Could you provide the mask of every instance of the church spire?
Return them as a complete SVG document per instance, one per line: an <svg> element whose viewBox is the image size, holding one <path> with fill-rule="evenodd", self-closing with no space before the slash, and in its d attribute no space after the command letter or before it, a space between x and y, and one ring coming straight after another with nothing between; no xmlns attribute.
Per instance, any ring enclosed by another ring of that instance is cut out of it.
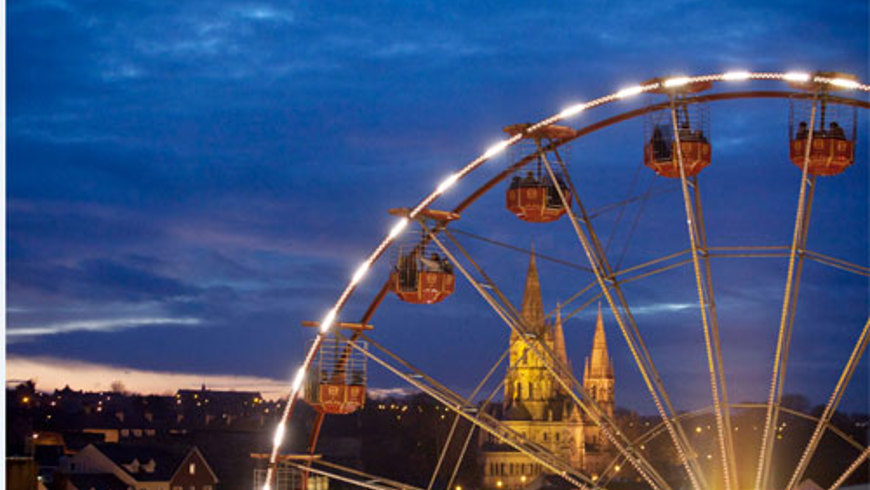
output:
<svg viewBox="0 0 870 490"><path fill-rule="evenodd" d="M554 336L554 348L557 358L562 365L568 368L568 372L570 372L570 365L567 356L561 317L561 305L557 304L555 321L553 326Z"/></svg>
<svg viewBox="0 0 870 490"><path fill-rule="evenodd" d="M527 328L534 332L542 331L544 324L544 316L541 291L534 250L534 244L532 248L526 281L521 314Z"/></svg>
<svg viewBox="0 0 870 490"><path fill-rule="evenodd" d="M608 353L600 302L599 304L595 330L591 355L587 360L584 378L614 378L612 363Z"/></svg>

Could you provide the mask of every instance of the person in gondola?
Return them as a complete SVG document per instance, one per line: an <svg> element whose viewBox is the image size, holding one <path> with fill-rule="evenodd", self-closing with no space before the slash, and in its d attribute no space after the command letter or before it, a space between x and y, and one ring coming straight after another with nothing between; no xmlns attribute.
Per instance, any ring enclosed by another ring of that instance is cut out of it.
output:
<svg viewBox="0 0 870 490"><path fill-rule="evenodd" d="M442 272L442 261L438 254L434 252L432 252L429 258L421 257L421 261L424 266L428 272Z"/></svg>
<svg viewBox="0 0 870 490"><path fill-rule="evenodd" d="M519 188L521 179L520 177L515 175L512 179L509 187L511 190Z"/></svg>
<svg viewBox="0 0 870 490"><path fill-rule="evenodd" d="M561 198L559 197L558 190L556 186L557 184L563 191L568 188L562 180L561 176L556 176L556 185L551 184L553 183L548 183L547 190L547 206L551 208L561 208L562 206Z"/></svg>
<svg viewBox="0 0 870 490"><path fill-rule="evenodd" d="M521 187L533 187L537 186L537 180L534 176L533 171L528 171L526 175L521 182Z"/></svg>
<svg viewBox="0 0 870 490"><path fill-rule="evenodd" d="M414 253L411 254L401 255L398 262L398 266L400 288L405 291L412 291L416 289L417 285L417 263Z"/></svg>
<svg viewBox="0 0 870 490"><path fill-rule="evenodd" d="M670 156L667 143L666 143L660 126L656 125L653 130L653 134L651 140L655 160L666 160L670 159Z"/></svg>
<svg viewBox="0 0 870 490"><path fill-rule="evenodd" d="M797 133L796 131L795 139L806 139L808 136L808 127L807 122L803 121L801 121L798 126Z"/></svg>
<svg viewBox="0 0 870 490"><path fill-rule="evenodd" d="M682 122L679 129L678 133L680 141L695 141L690 127L688 122Z"/></svg>
<svg viewBox="0 0 870 490"><path fill-rule="evenodd" d="M842 127L841 128L837 122L831 122L829 128L829 134L831 138L845 140L846 136L844 131Z"/></svg>
<svg viewBox="0 0 870 490"><path fill-rule="evenodd" d="M451 262L445 257L443 257L441 263L441 267L442 271L446 273L451 274L453 273L453 268Z"/></svg>

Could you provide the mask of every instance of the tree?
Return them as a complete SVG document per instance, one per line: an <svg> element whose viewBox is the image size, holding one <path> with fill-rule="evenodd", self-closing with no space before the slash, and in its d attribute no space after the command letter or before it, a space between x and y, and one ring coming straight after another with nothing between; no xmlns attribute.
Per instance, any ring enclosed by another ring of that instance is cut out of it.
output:
<svg viewBox="0 0 870 490"><path fill-rule="evenodd" d="M121 380L116 380L112 382L110 386L113 393L114 392L124 394L126 393L125 387Z"/></svg>

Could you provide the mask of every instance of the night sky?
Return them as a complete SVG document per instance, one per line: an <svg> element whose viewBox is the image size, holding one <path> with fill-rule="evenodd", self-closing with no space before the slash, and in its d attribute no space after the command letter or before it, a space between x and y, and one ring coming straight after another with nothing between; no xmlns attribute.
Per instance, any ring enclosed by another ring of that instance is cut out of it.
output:
<svg viewBox="0 0 870 490"><path fill-rule="evenodd" d="M701 2L353 2L83 2L18 0L7 5L7 365L9 378L37 377L39 387L105 388L116 378L134 389L163 392L202 382L222 388L257 387L273 394L286 384L313 333L298 323L323 317L357 266L394 223L387 208L413 205L447 175L502 138L501 126L541 119L568 106L656 76L715 73L736 69L759 71L838 70L868 79L868 2L733 2L728 7ZM700 176L711 245L789 245L800 173L787 159L788 102L781 100L754 100L711 105L714 164ZM639 206L629 207L617 227L617 212L604 213L595 222L603 237L616 230L609 251L626 267L688 246L682 202L672 183L640 169L645 121L641 119L603 130L566 148L566 157L586 207L596 210L652 187L663 190L646 204L631 240L625 241ZM507 345L507 330L467 284L460 282L458 293L435 307L405 305L390 296L373 319L374 337L458 391L468 393ZM718 260L713 266L732 401L766 398L785 277L786 260ZM786 391L805 393L816 404L826 400L868 313L868 280L809 262L805 268ZM677 406L691 408L710 404L693 273L687 266L625 287L627 296ZM859 114L857 163L841 176L823 179L817 193L808 248L864 265L868 262L867 114ZM567 219L550 225L521 224L505 210L502 184L468 210L455 228L559 258L579 265L586 262ZM459 236L517 305L529 256ZM604 315L617 378L617 403L651 414L651 405L611 314ZM548 310L593 279L587 272L539 260L544 302ZM591 343L595 304L565 323L569 355L578 374ZM448 209L519 154L515 150L487 165L434 206ZM360 287L341 319L355 322L387 275L383 261ZM842 404L845 409L867 411L869 365L863 360ZM571 119L575 128L658 99L648 96ZM371 385L383 390L402 386L401 381L373 367ZM755 83L746 87L781 90L784 85Z"/></svg>

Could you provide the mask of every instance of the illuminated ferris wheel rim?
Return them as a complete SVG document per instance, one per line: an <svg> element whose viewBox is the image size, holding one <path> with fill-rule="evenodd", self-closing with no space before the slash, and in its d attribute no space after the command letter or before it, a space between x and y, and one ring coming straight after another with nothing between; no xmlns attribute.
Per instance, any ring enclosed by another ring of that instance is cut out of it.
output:
<svg viewBox="0 0 870 490"><path fill-rule="evenodd" d="M862 83L852 78L826 72L763 72L732 71L723 73L694 76L680 76L654 79L647 83L628 87L592 100L571 105L556 114L529 125L525 130L492 145L481 154L457 171L444 178L436 187L403 217L394 223L387 235L362 263L358 266L335 303L319 323L318 334L293 377L284 412L274 435L269 470L264 490L269 490L273 467L285 436L289 415L301 389L307 371L322 341L333 327L340 312L371 267L404 231L410 221L414 219L457 183L488 161L536 131L573 117L588 110L646 93L677 93L681 88L696 84L711 84L715 82L735 82L761 80L784 82L837 90L857 90L870 94L870 85ZM560 146L582 135L578 134L573 138L558 142Z"/></svg>
<svg viewBox="0 0 870 490"><path fill-rule="evenodd" d="M357 268L338 299L321 321L319 330L321 335L329 332L342 308L372 265L382 254L401 234L411 220L415 218L449 189L487 161L498 155L524 138L527 134L577 115L587 110L620 100L661 89L674 89L691 84L707 82L761 80L825 84L834 88L858 90L870 93L870 86L850 79L815 76L806 72L791 72L781 73L735 71L717 74L688 77L673 77L649 84L632 86L587 102L574 104L556 114L531 125L523 132L494 144L476 158L441 181L435 189L411 209L407 217L402 217L395 223L386 237ZM297 371L292 386L291 397L300 389L307 363Z"/></svg>

